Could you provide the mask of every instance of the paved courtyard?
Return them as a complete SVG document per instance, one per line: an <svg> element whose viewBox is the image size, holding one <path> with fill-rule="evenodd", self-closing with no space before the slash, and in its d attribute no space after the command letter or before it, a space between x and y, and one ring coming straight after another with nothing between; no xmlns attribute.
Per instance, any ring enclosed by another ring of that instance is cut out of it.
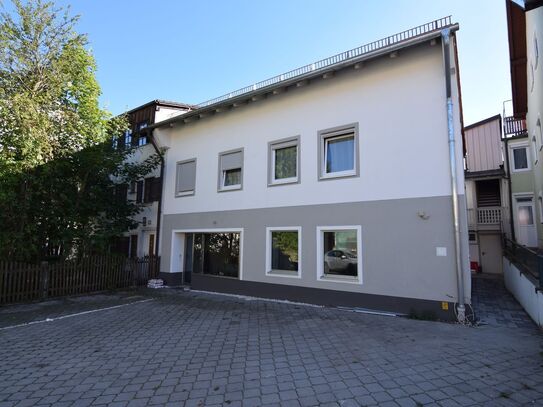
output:
<svg viewBox="0 0 543 407"><path fill-rule="evenodd" d="M177 406L348 406L379 405L384 406L455 405L543 405L543 335L534 325L526 321L514 326L497 318L476 328L445 323L411 320L403 318L371 315L341 310L172 290L143 290L134 292L82 297L37 304L0 308L0 387L0 406L54 405L61 406L111 405L116 406L168 405Z"/></svg>

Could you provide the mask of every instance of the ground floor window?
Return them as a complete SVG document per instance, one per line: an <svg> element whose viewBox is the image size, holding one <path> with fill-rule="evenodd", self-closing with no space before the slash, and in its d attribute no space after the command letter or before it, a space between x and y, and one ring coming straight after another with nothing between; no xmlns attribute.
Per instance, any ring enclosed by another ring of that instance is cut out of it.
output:
<svg viewBox="0 0 543 407"><path fill-rule="evenodd" d="M321 227L317 228L318 279L336 279L354 282L361 282L361 265L360 261L361 249L361 231L359 226L342 226L338 227Z"/></svg>
<svg viewBox="0 0 543 407"><path fill-rule="evenodd" d="M267 274L292 277L299 277L301 268L301 228L297 227L275 227L271 228L267 228L267 239L266 270Z"/></svg>
<svg viewBox="0 0 543 407"><path fill-rule="evenodd" d="M239 278L240 244L240 233L222 233L187 233L184 238L187 243L185 259L192 263L184 265L186 270L190 269L192 273L235 278Z"/></svg>

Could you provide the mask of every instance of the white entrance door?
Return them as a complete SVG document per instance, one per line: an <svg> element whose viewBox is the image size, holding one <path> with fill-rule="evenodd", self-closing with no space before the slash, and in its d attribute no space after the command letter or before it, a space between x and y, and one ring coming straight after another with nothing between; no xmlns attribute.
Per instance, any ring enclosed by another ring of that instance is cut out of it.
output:
<svg viewBox="0 0 543 407"><path fill-rule="evenodd" d="M533 198L531 197L515 197L516 205L517 229L517 239L520 244L530 247L537 247L537 237L535 225L534 207Z"/></svg>

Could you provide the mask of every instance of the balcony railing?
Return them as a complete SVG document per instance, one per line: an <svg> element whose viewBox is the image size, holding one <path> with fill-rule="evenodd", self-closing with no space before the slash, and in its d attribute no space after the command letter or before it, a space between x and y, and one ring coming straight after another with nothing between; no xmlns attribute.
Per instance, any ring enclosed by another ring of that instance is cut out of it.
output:
<svg viewBox="0 0 543 407"><path fill-rule="evenodd" d="M501 225L503 219L504 207L482 207L478 208L468 209L468 221L469 225L473 226L478 225Z"/></svg>
<svg viewBox="0 0 543 407"><path fill-rule="evenodd" d="M504 130L505 136L514 136L523 135L527 133L526 124L525 119L520 119L510 116L504 118Z"/></svg>
<svg viewBox="0 0 543 407"><path fill-rule="evenodd" d="M451 25L451 16L447 16L385 38L363 45L359 47L330 57L265 80L198 104L199 108L209 106L240 95L248 93L262 88L307 74L313 71L317 71L345 61L359 57L403 42L428 33L442 29Z"/></svg>

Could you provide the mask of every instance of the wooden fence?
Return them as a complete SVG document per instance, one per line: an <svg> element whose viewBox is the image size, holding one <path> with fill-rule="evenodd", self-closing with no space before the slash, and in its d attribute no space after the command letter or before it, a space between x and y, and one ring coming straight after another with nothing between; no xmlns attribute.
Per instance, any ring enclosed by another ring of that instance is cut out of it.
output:
<svg viewBox="0 0 543 407"><path fill-rule="evenodd" d="M88 293L106 290L146 285L149 279L158 277L160 257L150 256L139 258L127 258L119 256L91 256L80 259L38 264L29 264L5 261L0 261L0 304L6 304L41 300L51 297L58 297Z"/></svg>

